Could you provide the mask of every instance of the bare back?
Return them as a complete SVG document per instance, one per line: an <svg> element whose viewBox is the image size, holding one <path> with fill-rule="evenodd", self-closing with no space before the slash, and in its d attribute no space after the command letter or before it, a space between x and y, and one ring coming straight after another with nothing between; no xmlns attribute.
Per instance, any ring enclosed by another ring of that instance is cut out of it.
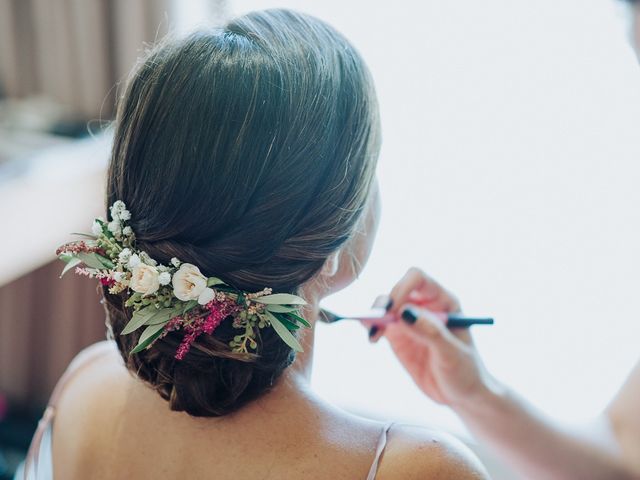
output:
<svg viewBox="0 0 640 480"><path fill-rule="evenodd" d="M53 459L54 477L67 479L176 478L256 479L260 478L297 479L365 479L375 459L383 424L351 415L328 405L309 393L278 387L234 414L218 418L203 418L169 410L165 401L126 370L115 346L103 349L105 353L79 367L60 396L53 428ZM407 479L488 478L479 464L464 448L447 438L422 428L393 425L373 476L379 480Z"/></svg>

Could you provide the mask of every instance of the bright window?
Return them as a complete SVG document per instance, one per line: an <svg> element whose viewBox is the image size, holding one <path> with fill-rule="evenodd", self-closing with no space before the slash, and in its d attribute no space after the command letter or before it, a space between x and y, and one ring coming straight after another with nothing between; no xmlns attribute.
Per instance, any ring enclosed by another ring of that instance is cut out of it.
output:
<svg viewBox="0 0 640 480"><path fill-rule="evenodd" d="M637 357L639 336L640 206L640 73L614 0L488 0L481 2L348 2L278 1L277 6L296 8L328 20L358 46L373 72L381 105L384 142L378 173L383 197L383 218L375 251L359 283L326 302L338 311L346 305L366 307L377 293L386 292L411 264L421 266L456 293L468 312L495 316L496 326L475 328L477 343L491 371L552 415L567 421L580 421L596 414L614 394ZM327 398L360 411L459 429L453 414L424 398L401 370L384 343L371 347L360 325L319 326L313 383ZM277 5L275 1L233 1L235 13Z"/></svg>

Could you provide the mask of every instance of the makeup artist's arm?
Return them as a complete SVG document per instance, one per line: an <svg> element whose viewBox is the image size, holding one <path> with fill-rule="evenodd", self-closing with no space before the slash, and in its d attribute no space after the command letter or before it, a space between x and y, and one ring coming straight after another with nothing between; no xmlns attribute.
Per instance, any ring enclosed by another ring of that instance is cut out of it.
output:
<svg viewBox="0 0 640 480"><path fill-rule="evenodd" d="M392 291L393 311L399 316L409 307L414 315L404 315L405 319L415 318L414 322L408 321L392 323L374 336L374 340L383 335L388 339L397 357L423 392L437 402L448 405L459 415L471 431L526 478L545 479L581 479L640 480L640 422L638 408L640 404L640 369L636 369L607 412L609 416L602 416L600 427L577 433L556 424L490 375L483 365L468 330L448 330L434 313L459 311L459 305L456 299L436 282L418 269L411 269Z"/></svg>

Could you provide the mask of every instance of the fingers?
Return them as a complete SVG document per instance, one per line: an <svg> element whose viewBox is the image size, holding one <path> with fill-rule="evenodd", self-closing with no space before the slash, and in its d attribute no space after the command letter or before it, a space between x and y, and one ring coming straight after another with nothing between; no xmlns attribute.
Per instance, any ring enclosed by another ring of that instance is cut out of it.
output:
<svg viewBox="0 0 640 480"><path fill-rule="evenodd" d="M462 338L459 338L446 327L445 322L434 313L424 309L417 308L416 306L408 304L403 306L402 314L402 318L412 333L427 343L433 356L445 363L450 363L459 358L467 348ZM468 330L463 335L470 339Z"/></svg>
<svg viewBox="0 0 640 480"><path fill-rule="evenodd" d="M391 310L397 313L401 312L400 308L404 303L413 301L420 304L427 306L432 310L455 312L460 310L458 299L445 289L436 281L421 270L415 267L411 267L403 277L393 288L390 294L392 302Z"/></svg>

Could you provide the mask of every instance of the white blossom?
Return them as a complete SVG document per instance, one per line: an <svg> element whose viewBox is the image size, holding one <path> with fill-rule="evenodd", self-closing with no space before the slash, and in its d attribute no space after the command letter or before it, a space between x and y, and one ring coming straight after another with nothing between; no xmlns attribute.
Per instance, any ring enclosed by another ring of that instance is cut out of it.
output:
<svg viewBox="0 0 640 480"><path fill-rule="evenodd" d="M120 220L125 221L130 220L131 216L130 211L125 209L120 212L119 215Z"/></svg>
<svg viewBox="0 0 640 480"><path fill-rule="evenodd" d="M170 261L173 266L177 268L179 267L181 263L178 258L174 257L170 260Z"/></svg>
<svg viewBox="0 0 640 480"><path fill-rule="evenodd" d="M188 263L183 263L178 271L174 273L172 281L174 296L180 300L185 301L198 299L200 295L207 287L207 279L196 266Z"/></svg>
<svg viewBox="0 0 640 480"><path fill-rule="evenodd" d="M132 254L131 250L129 248L125 248L119 253L118 258L121 264L122 263L127 263Z"/></svg>
<svg viewBox="0 0 640 480"><path fill-rule="evenodd" d="M111 211L114 212L120 212L126 209L126 206L123 201L119 200L115 201L111 208Z"/></svg>
<svg viewBox="0 0 640 480"><path fill-rule="evenodd" d="M171 277L170 273L166 272L161 272L159 275L159 281L160 285L168 285L170 282L171 284Z"/></svg>
<svg viewBox="0 0 640 480"><path fill-rule="evenodd" d="M131 289L144 295L149 295L155 293L159 287L159 277L157 269L151 266L142 263L133 268L132 275L129 285Z"/></svg>
<svg viewBox="0 0 640 480"><path fill-rule="evenodd" d="M119 234L121 231L121 226L119 221L118 220L114 220L108 223L108 230L114 234Z"/></svg>
<svg viewBox="0 0 640 480"><path fill-rule="evenodd" d="M135 268L136 267L141 264L141 262L140 257L136 254L132 254L129 259L128 263L128 267L131 269Z"/></svg>
<svg viewBox="0 0 640 480"><path fill-rule="evenodd" d="M131 227L130 226L126 226L122 229L122 233L123 235L128 237L132 235L133 233L133 231Z"/></svg>
<svg viewBox="0 0 640 480"><path fill-rule="evenodd" d="M125 272L121 272L117 271L118 272L114 272L113 277L115 281L120 283L121 282L124 280L125 276Z"/></svg>
<svg viewBox="0 0 640 480"><path fill-rule="evenodd" d="M205 288L199 295L197 300L200 305L205 305L211 301L215 298L215 291L211 288Z"/></svg>
<svg viewBox="0 0 640 480"><path fill-rule="evenodd" d="M94 221L92 227L92 233L96 236L98 236L102 234L103 233L101 224L97 221Z"/></svg>

